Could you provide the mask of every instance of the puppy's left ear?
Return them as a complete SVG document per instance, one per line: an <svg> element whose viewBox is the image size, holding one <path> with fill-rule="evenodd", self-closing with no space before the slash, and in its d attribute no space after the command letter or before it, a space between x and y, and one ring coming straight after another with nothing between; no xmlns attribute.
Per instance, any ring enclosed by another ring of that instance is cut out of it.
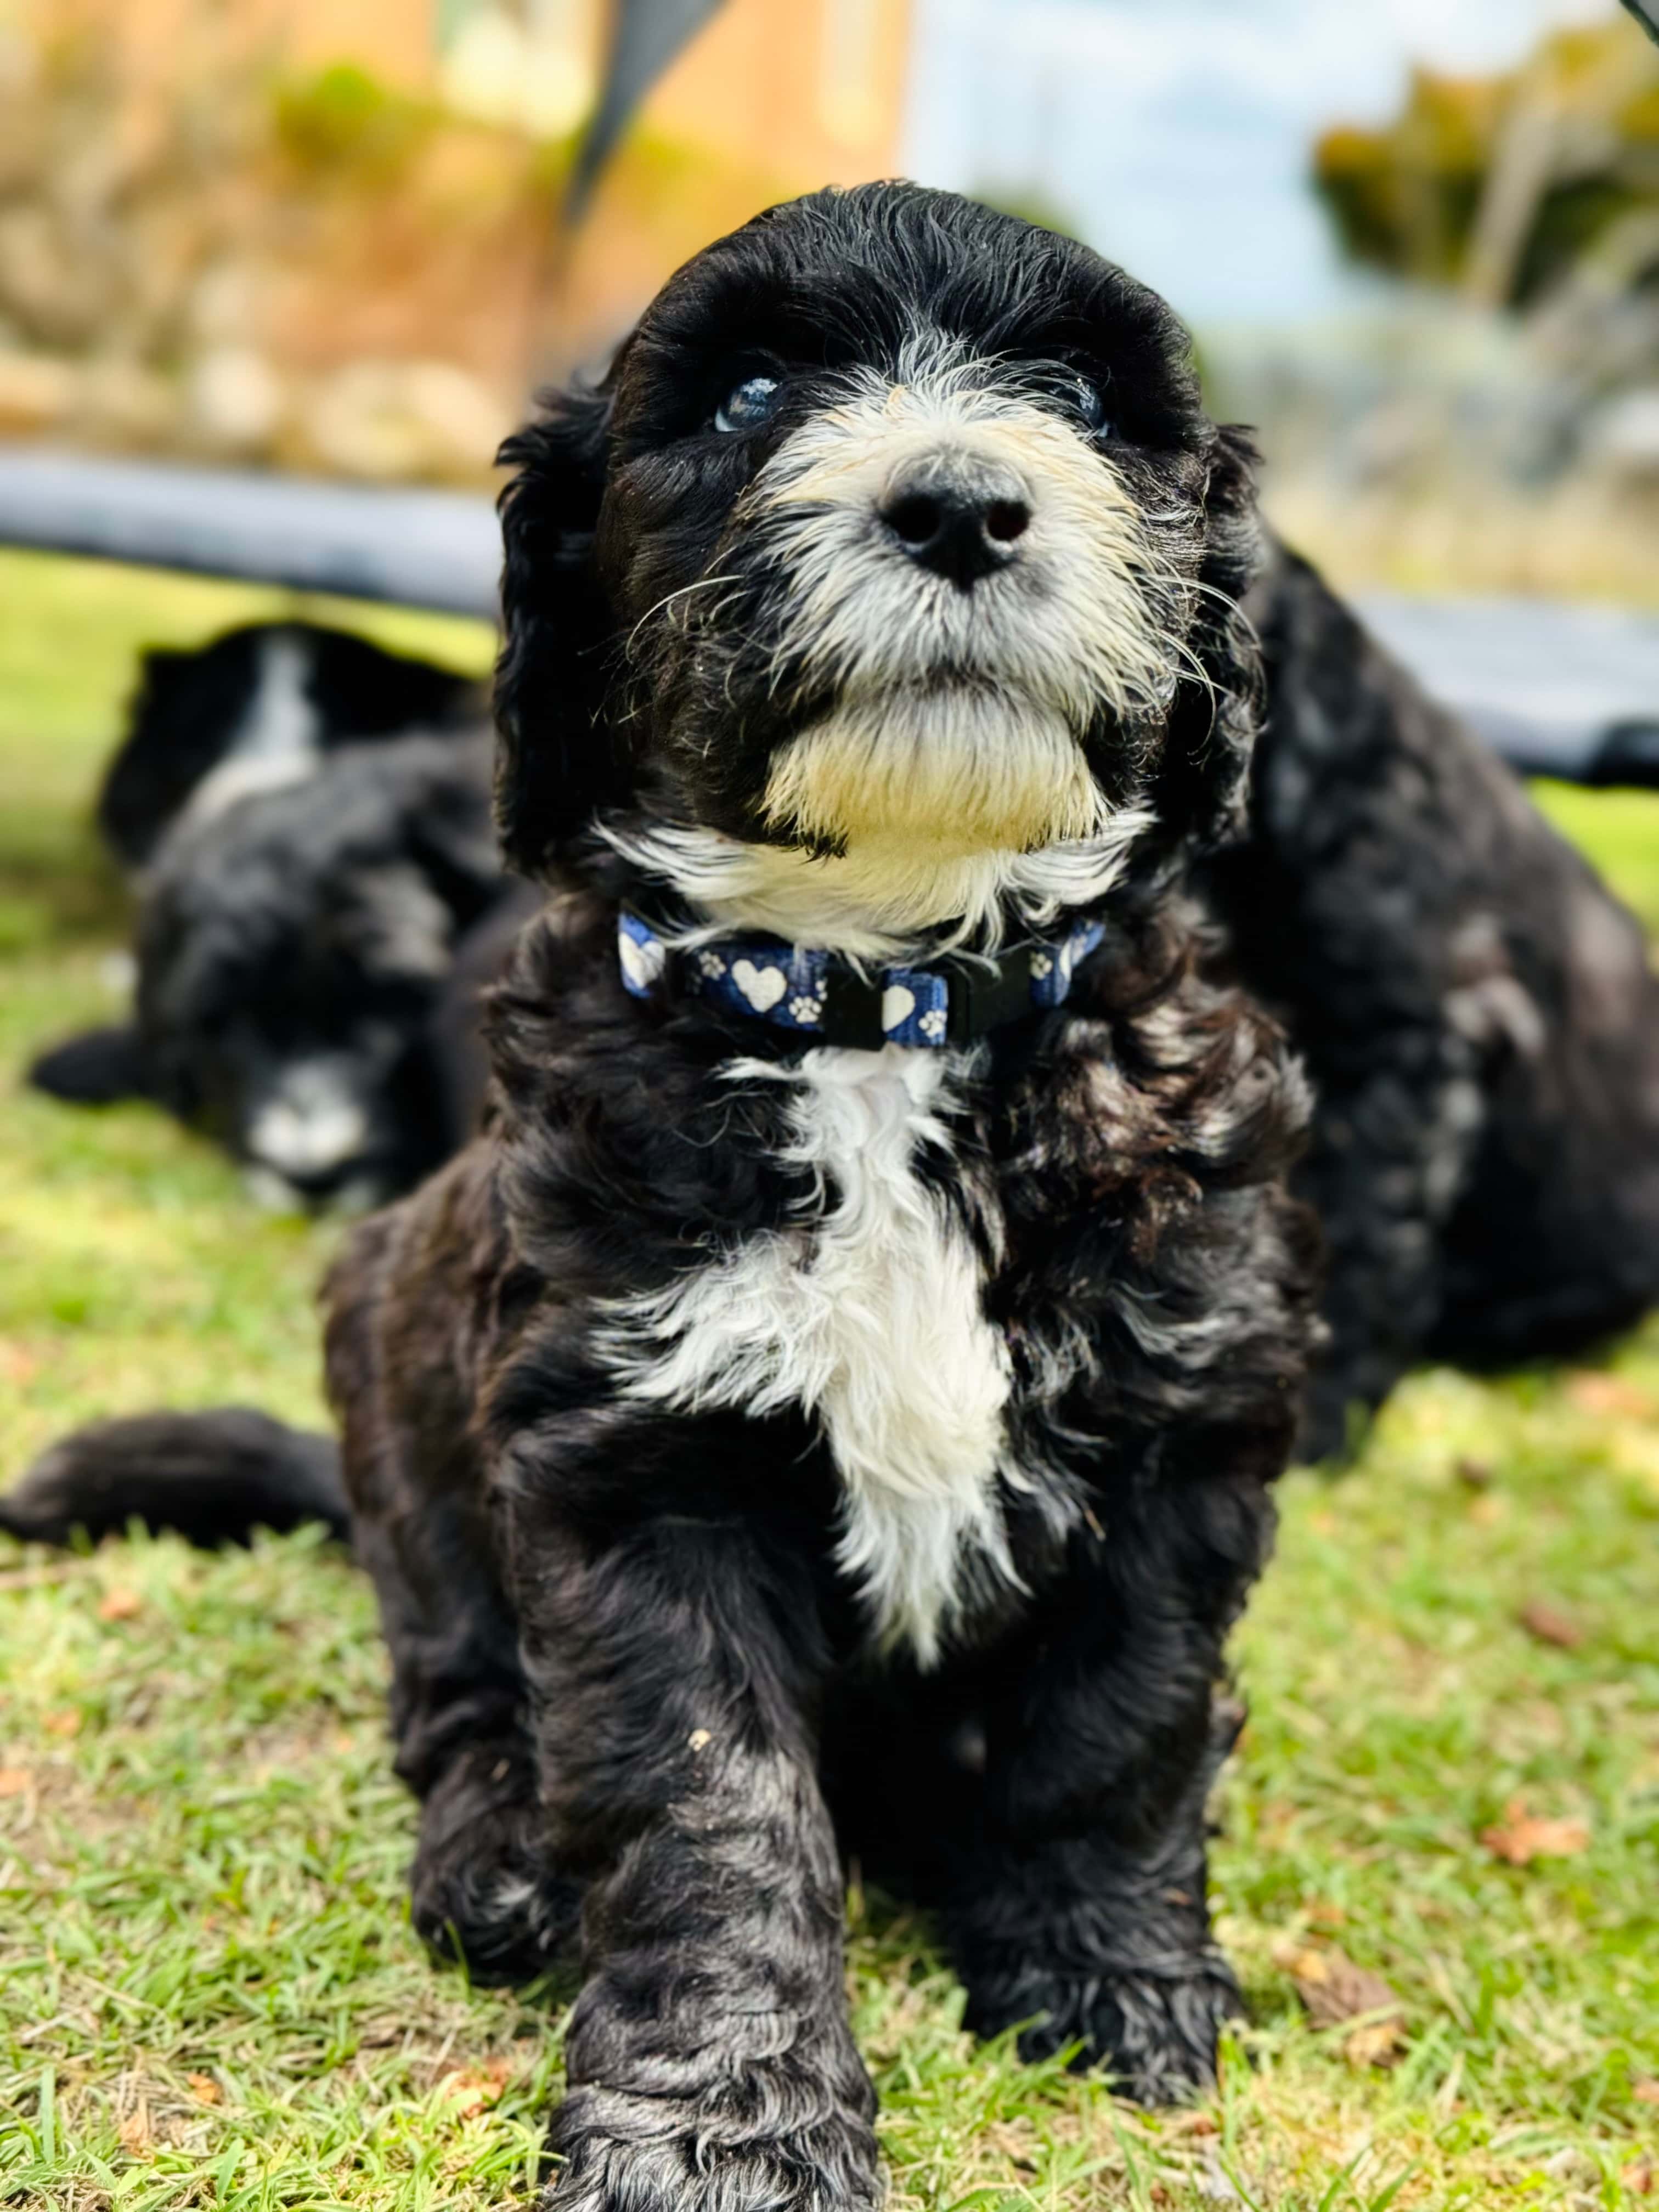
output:
<svg viewBox="0 0 1659 2212"><path fill-rule="evenodd" d="M612 657L612 622L596 572L594 543L608 461L610 398L605 387L546 395L542 416L504 443L498 459L517 472L500 499L505 554L502 589L505 635L495 677L495 708L499 737L495 784L496 823L508 866L532 878L600 811L625 799L630 778L627 752L608 725L604 708Z"/></svg>
<svg viewBox="0 0 1659 2212"><path fill-rule="evenodd" d="M1218 429L1205 501L1206 550L1198 575L1202 589L1188 643L1203 674L1183 678L1169 723L1158 777L1157 803L1160 821L1201 848L1228 842L1246 827L1251 757L1263 706L1264 680L1258 641L1239 606L1264 561L1265 550L1256 504L1257 451L1249 431L1230 424Z"/></svg>

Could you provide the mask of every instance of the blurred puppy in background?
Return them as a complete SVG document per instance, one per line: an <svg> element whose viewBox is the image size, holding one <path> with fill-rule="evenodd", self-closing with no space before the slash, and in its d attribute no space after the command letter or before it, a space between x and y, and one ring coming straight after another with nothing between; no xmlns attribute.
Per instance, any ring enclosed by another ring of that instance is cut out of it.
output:
<svg viewBox="0 0 1659 2212"><path fill-rule="evenodd" d="M149 653L127 735L105 776L97 817L118 855L135 866L134 1012L131 1021L86 1033L42 1054L29 1072L36 1086L78 1104L145 1097L209 1135L245 1164L254 1194L278 1207L369 1206L407 1188L463 1142L476 1124L484 1079L477 999L533 900L502 876L489 819L490 763L478 686L449 672L309 624L277 624L232 632L197 653Z"/></svg>
<svg viewBox="0 0 1659 2212"><path fill-rule="evenodd" d="M1515 775L1381 648L1307 563L1278 544L1245 605L1265 659L1267 710L1252 768L1248 834L1200 868L1194 887L1223 927L1225 961L1285 1023L1315 1085L1315 1120L1294 1186L1318 1212L1325 1241L1328 1343L1315 1368L1299 1449L1308 1458L1341 1454L1407 1370L1425 1358L1485 1369L1582 1352L1659 1303L1659 993L1640 924L1540 813Z"/></svg>

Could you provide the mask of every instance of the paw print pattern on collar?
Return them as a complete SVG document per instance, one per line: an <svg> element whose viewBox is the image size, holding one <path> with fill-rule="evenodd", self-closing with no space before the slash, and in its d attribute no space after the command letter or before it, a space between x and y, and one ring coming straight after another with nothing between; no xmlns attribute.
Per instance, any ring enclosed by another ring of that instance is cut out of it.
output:
<svg viewBox="0 0 1659 2212"><path fill-rule="evenodd" d="M1102 924L1083 921L1061 937L1013 949L989 963L949 957L930 964L902 964L862 973L840 955L757 933L739 934L685 952L673 951L649 921L626 907L619 912L617 945L621 981L631 996L649 1000L666 992L827 1042L874 1049L888 1042L930 1050L964 1042L1004 1024L1066 1002L1078 964L1103 940Z"/></svg>

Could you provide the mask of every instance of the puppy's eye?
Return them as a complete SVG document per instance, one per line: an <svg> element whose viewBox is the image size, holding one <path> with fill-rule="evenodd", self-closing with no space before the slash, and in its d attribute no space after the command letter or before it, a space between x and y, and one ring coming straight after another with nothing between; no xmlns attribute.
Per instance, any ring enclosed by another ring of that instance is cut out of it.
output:
<svg viewBox="0 0 1659 2212"><path fill-rule="evenodd" d="M1093 380L1080 374L1073 373L1066 380L1065 390L1067 398L1091 434L1100 436L1111 436L1115 427L1109 416L1105 399L1099 387Z"/></svg>
<svg viewBox="0 0 1659 2212"><path fill-rule="evenodd" d="M726 434L748 432L763 425L775 411L781 395L781 380L761 373L747 377L730 391L715 412L714 422L716 431Z"/></svg>

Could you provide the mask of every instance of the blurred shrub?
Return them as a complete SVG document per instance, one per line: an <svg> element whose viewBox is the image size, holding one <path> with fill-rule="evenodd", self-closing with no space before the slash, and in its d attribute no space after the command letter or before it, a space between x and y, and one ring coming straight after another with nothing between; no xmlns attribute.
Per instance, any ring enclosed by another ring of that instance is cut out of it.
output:
<svg viewBox="0 0 1659 2212"><path fill-rule="evenodd" d="M1605 24L1553 33L1517 70L1487 79L1458 79L1417 70L1401 112L1380 131L1342 125L1325 132L1314 152L1314 181L1346 252L1356 261L1420 282L1455 286L1483 305L1526 305L1556 285L1620 219L1638 210L1659 210L1659 51L1622 15Z"/></svg>
<svg viewBox="0 0 1659 2212"><path fill-rule="evenodd" d="M1316 151L1315 180L1346 252L1358 262L1422 280L1449 283L1457 277L1489 165L1500 105L1497 88L1488 83L1455 81L1414 70L1405 110L1395 122L1379 131L1340 125L1322 135Z"/></svg>
<svg viewBox="0 0 1659 2212"><path fill-rule="evenodd" d="M325 179L349 178L382 186L399 180L442 121L441 109L384 85L356 63L338 63L304 78L279 84L274 96L272 118L276 145L296 170Z"/></svg>

